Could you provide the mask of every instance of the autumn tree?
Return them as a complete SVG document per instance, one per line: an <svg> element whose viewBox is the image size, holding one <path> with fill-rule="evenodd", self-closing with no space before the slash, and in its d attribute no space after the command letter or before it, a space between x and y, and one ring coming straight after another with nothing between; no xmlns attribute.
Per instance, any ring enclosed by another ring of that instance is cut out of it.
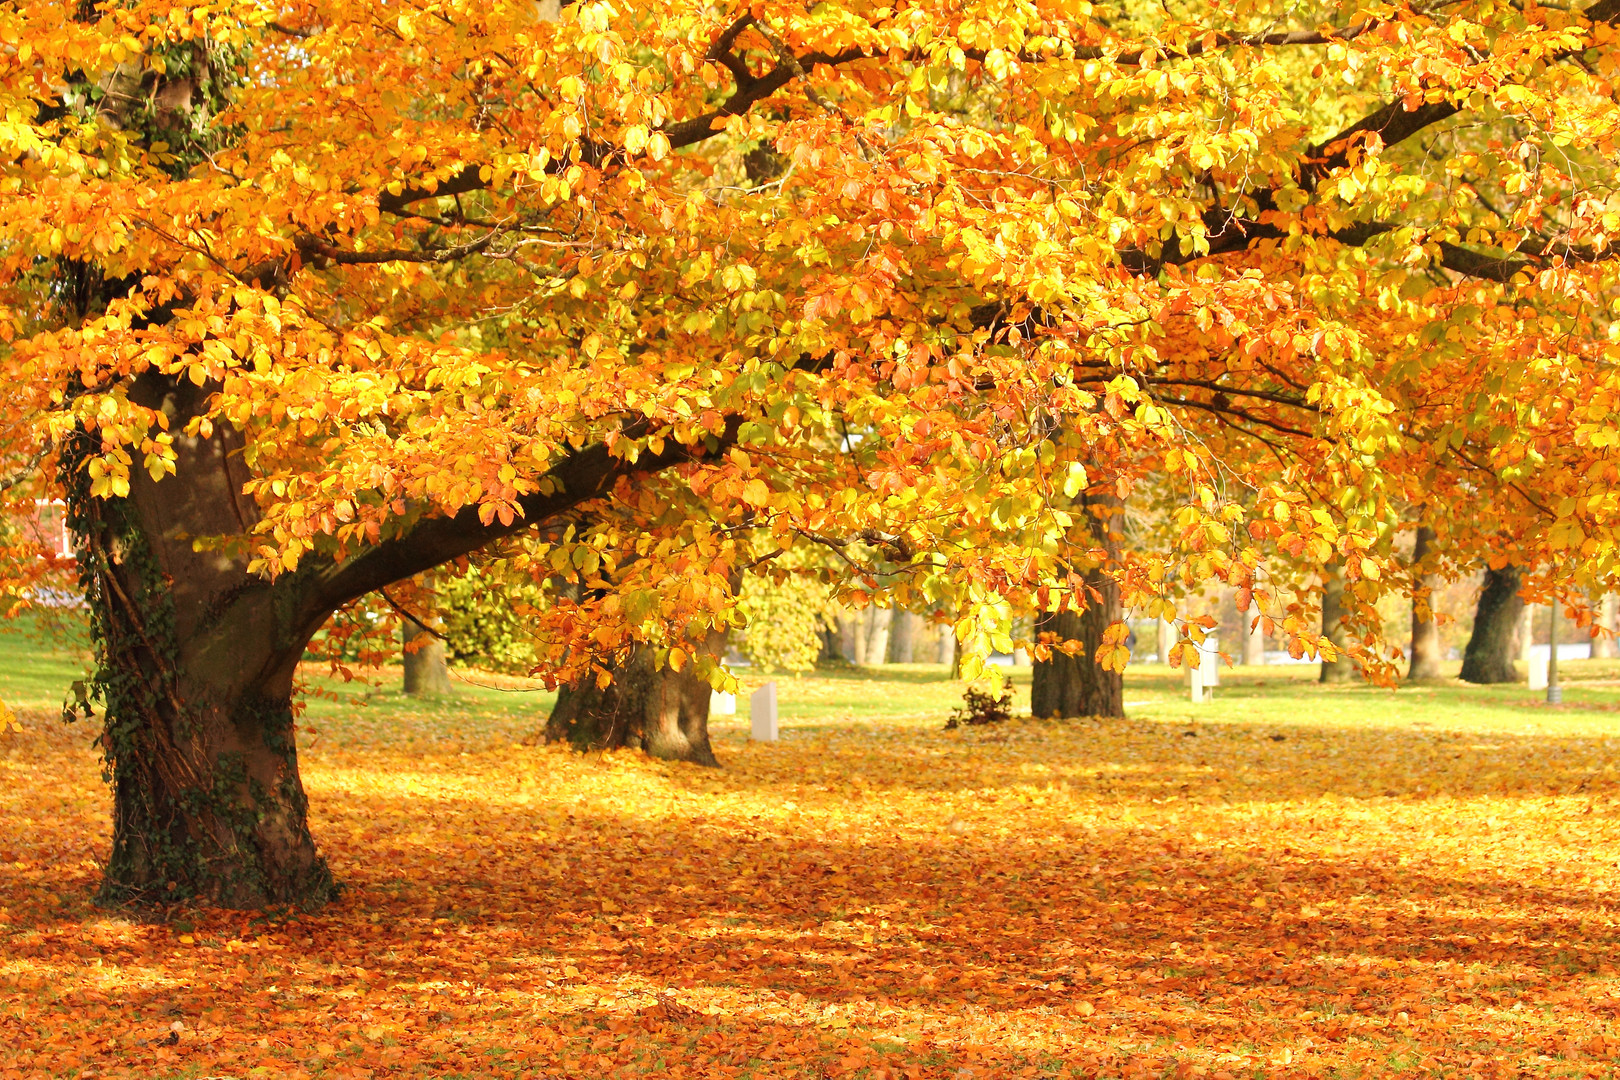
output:
<svg viewBox="0 0 1620 1080"><path fill-rule="evenodd" d="M614 665L724 682L707 648L734 620L735 580L798 544L877 551L882 569L843 562L842 600L953 614L968 678L1033 614L1054 640L1025 643L1041 661L1074 644L1060 620L1112 595L1144 616L1174 615L1166 597L1224 580L1295 650L1320 645L1320 611L1273 588L1258 570L1269 557L1335 568L1364 668L1382 671L1372 601L1405 582L1394 546L1401 506L1457 507L1438 540L1459 564L1508 536L1523 559L1592 594L1614 588L1614 377L1607 323L1616 227L1612 0L1576 12L1538 6L1092 5L1038 0L1013 10L956 4L551 5L145 0L78 6L23 0L0 11L6 144L0 262L5 498L65 497L94 624L115 829L104 894L150 902L197 894L228 904L319 903L332 886L307 825L289 696L308 639L355 598L491 547L560 598L533 617L538 667L550 679L610 692ZM1124 497L1147 482L1166 492L1173 541L1102 557L1075 498ZM1119 665L1119 634L1107 627L1090 658ZM34 566L20 553L3 572L21 583Z"/></svg>

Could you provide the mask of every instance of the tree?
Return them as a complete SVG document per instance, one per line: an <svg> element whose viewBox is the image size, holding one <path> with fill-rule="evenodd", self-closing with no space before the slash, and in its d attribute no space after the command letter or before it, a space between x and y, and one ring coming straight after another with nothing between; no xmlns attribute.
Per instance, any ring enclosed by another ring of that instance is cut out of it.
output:
<svg viewBox="0 0 1620 1080"><path fill-rule="evenodd" d="M402 624L403 660L403 693L414 696L446 696L453 692L449 674L446 641L427 627L412 620L407 620Z"/></svg>
<svg viewBox="0 0 1620 1080"><path fill-rule="evenodd" d="M1122 623L1119 586L1105 570L1120 561L1122 501L1109 493L1087 494L1079 504L1096 543L1087 566L1080 570L1085 586L1085 606L1079 611L1065 610L1040 613L1035 624L1037 640L1051 647L1047 658L1036 658L1032 671L1031 712L1035 717L1124 717L1123 670L1129 654L1123 635L1128 628Z"/></svg>
<svg viewBox="0 0 1620 1080"><path fill-rule="evenodd" d="M633 651L628 661L607 670L610 680L581 681L562 686L543 734L548 741L569 743L580 750L606 750L634 746L656 757L714 767L719 763L712 750L707 727L712 689L709 680L700 675L695 664L673 669L652 648L642 647ZM714 654L723 651L723 641L709 644Z"/></svg>
<svg viewBox="0 0 1620 1080"><path fill-rule="evenodd" d="M1416 532L1412 561L1413 571L1424 590L1414 595L1412 607L1412 626L1410 646L1410 660L1407 678L1413 680L1440 678L1441 673L1441 645L1438 625L1431 606L1431 597L1438 579L1432 575L1426 575L1426 557L1435 538L1434 530L1426 525L1420 525Z"/></svg>
<svg viewBox="0 0 1620 1080"><path fill-rule="evenodd" d="M331 613L367 593L477 552L496 551L559 600L533 615L537 668L554 683L598 685L629 665L690 679L725 678L702 654L733 620L734 580L801 542L829 552L848 606L952 611L966 678L992 649L1028 644L1042 662L1066 642L1015 643L1012 628L1035 613L1084 612L1112 581L1130 610L1173 616L1167 597L1225 580L1295 650L1320 643L1319 612L1255 577L1262 559L1342 566L1353 646L1378 675L1374 601L1401 584L1396 508L1427 500L1452 516L1446 542L1458 562L1509 542L1521 564L1556 567L1566 589L1614 589L1616 525L1603 507L1620 474L1604 432L1620 388L1608 350L1615 104L1607 75L1617 0L1586 8L1328 9L1307 25L1288 6L1101 9L1042 0L989 20L955 7L666 5L441 3L429 11L323 0L287 7L143 0L91 8L25 0L0 11L3 69L6 212L0 219L4 499L66 498L97 643L115 834L105 894L154 901L195 894L234 904L318 902L331 888L306 822L289 702L297 659ZM1164 499L1169 540L1089 570L1090 532L1070 504L1084 490L1127 496L1140 483ZM0 576L20 582L37 570L18 554Z"/></svg>
<svg viewBox="0 0 1620 1080"><path fill-rule="evenodd" d="M1325 654L1320 664L1319 681L1323 683L1340 683L1352 680L1356 673L1354 662L1348 650L1348 632L1344 622L1345 592L1345 579L1343 566L1335 565L1322 570L1322 638L1333 645L1333 655L1331 659Z"/></svg>
<svg viewBox="0 0 1620 1080"><path fill-rule="evenodd" d="M1594 633L1592 639L1592 654L1594 658L1612 659L1620 657L1620 650L1616 644L1615 631L1620 630L1620 596L1613 593L1604 593L1599 602L1599 614L1597 626L1608 633Z"/></svg>
<svg viewBox="0 0 1620 1080"><path fill-rule="evenodd" d="M1460 677L1464 681L1482 684L1517 682L1513 651L1514 632L1525 606L1520 590L1521 577L1518 566L1489 567L1485 573L1471 634L1465 650Z"/></svg>

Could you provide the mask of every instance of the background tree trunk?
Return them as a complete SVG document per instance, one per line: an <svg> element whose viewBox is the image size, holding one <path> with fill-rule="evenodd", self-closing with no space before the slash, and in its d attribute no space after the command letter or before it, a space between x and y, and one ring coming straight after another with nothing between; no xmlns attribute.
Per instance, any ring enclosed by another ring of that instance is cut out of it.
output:
<svg viewBox="0 0 1620 1080"><path fill-rule="evenodd" d="M1168 665L1170 661L1170 650L1177 637L1177 630L1174 622L1160 618L1157 622L1157 640L1156 645L1157 659L1160 664Z"/></svg>
<svg viewBox="0 0 1620 1080"><path fill-rule="evenodd" d="M921 618L918 614L908 611L900 611L895 613L891 627L889 649L889 658L891 663L913 664L917 637L921 626Z"/></svg>
<svg viewBox="0 0 1620 1080"><path fill-rule="evenodd" d="M1429 595L1421 603L1414 598L1412 613L1412 631L1408 680L1437 679L1441 674L1441 645L1438 627L1431 606L1438 579L1429 574L1421 577L1420 584L1429 590ZM1414 568L1421 576L1424 561L1435 538L1434 530L1423 524L1416 532L1413 559Z"/></svg>
<svg viewBox="0 0 1620 1080"><path fill-rule="evenodd" d="M1518 678L1513 661L1514 629L1526 607L1518 592L1520 581L1520 569L1510 565L1499 569L1487 569L1477 606L1473 629L1465 651L1460 678L1471 683L1484 684L1515 682Z"/></svg>
<svg viewBox="0 0 1620 1080"><path fill-rule="evenodd" d="M1520 661L1529 664L1534 646L1536 619L1538 604L1525 603L1514 626L1512 652Z"/></svg>
<svg viewBox="0 0 1620 1080"><path fill-rule="evenodd" d="M949 621L939 625L939 634L937 648L936 663L948 665L955 671L956 651L956 641L953 624Z"/></svg>
<svg viewBox="0 0 1620 1080"><path fill-rule="evenodd" d="M868 666L882 666L887 660L890 629L894 614L893 609L881 608L870 608L864 657L864 663Z"/></svg>
<svg viewBox="0 0 1620 1080"><path fill-rule="evenodd" d="M1037 617L1034 629L1038 641L1042 634L1052 633L1057 641L1076 640L1084 645L1081 655L1073 656L1054 650L1050 659L1036 662L1032 673L1031 712L1038 717L1124 716L1123 677L1121 672L1104 669L1094 659L1105 629L1122 616L1118 584L1100 567L1094 567L1083 575L1087 586L1102 597L1083 611L1047 612ZM1119 558L1120 538L1117 515L1123 503L1114 495L1086 495L1082 502L1090 527L1111 560Z"/></svg>
<svg viewBox="0 0 1620 1080"><path fill-rule="evenodd" d="M403 692L408 695L422 697L448 696L454 692L448 669L446 642L407 617L402 626L403 652ZM422 638L427 639L413 648L413 643Z"/></svg>
<svg viewBox="0 0 1620 1080"><path fill-rule="evenodd" d="M1343 622L1343 603L1344 581L1342 564L1323 569L1322 634L1339 649L1338 658L1331 662L1325 660L1321 663L1319 679L1320 683L1338 683L1350 681L1355 675L1354 663L1344 651L1349 641L1348 629Z"/></svg>
<svg viewBox="0 0 1620 1080"><path fill-rule="evenodd" d="M1609 593L1603 596L1600 602L1598 616L1598 625L1612 633L1605 634L1594 634L1592 638L1592 654L1593 658L1612 659L1620 656L1620 649L1612 632L1617 628L1617 621L1620 621L1620 595Z"/></svg>
<svg viewBox="0 0 1620 1080"><path fill-rule="evenodd" d="M583 752L637 746L653 757L718 767L707 729L712 687L698 676L690 659L679 672L657 666L653 649L637 648L626 663L612 668L613 681L603 689L593 677L562 687L542 735L549 742L566 742ZM717 656L724 654L725 633L715 632L705 646Z"/></svg>
<svg viewBox="0 0 1620 1080"><path fill-rule="evenodd" d="M840 618L840 631L846 642L844 655L851 664L857 666L864 665L866 655L867 621L870 616L871 608L863 611L856 611Z"/></svg>
<svg viewBox="0 0 1620 1080"><path fill-rule="evenodd" d="M1266 641L1263 620L1257 603L1251 601L1249 609L1243 613L1243 641L1242 662L1246 665L1264 665Z"/></svg>
<svg viewBox="0 0 1620 1080"><path fill-rule="evenodd" d="M857 653L864 654L864 641L862 637L859 612L844 612L837 616L837 630L839 654L846 661L855 665Z"/></svg>

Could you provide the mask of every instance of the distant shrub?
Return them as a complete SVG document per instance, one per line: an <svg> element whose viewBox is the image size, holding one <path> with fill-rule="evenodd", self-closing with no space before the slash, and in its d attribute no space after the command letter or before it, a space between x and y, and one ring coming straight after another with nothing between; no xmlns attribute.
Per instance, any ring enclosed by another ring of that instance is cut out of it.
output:
<svg viewBox="0 0 1620 1080"><path fill-rule="evenodd" d="M803 672L814 668L822 647L822 631L832 624L832 607L827 584L821 580L813 555L796 550L775 561L766 571L749 576L742 585L738 606L747 623L739 647L754 665L768 671Z"/></svg>
<svg viewBox="0 0 1620 1080"><path fill-rule="evenodd" d="M976 726L1005 722L1011 718L1012 691L1008 689L996 698L986 691L970 687L964 694L964 704L953 711L945 726L945 730L953 730L962 725Z"/></svg>

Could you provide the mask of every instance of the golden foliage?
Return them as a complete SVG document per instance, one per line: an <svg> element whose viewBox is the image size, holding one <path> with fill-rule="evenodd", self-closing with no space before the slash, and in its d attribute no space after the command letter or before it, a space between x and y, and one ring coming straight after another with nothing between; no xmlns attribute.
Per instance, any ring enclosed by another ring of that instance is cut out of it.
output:
<svg viewBox="0 0 1620 1080"><path fill-rule="evenodd" d="M177 442L228 430L243 438L252 523L244 562L267 576L350 555L438 515L497 529L520 521L553 526L528 557L596 598L542 626L545 663L570 674L635 641L698 640L730 618L730 574L791 543L872 540L889 564L932 575L929 601L956 613L967 673L1031 611L1087 601L1078 571L1100 548L1067 507L1085 489L1161 500L1172 524L1164 549L1130 551L1117 567L1126 606L1152 617L1215 578L1239 587L1298 651L1317 647L1317 611L1301 583L1323 565L1341 566L1376 670L1379 596L1411 587L1395 543L1421 505L1447 569L1507 558L1549 568L1540 588L1613 588L1620 563L1612 241L1620 231L1613 0L1579 10L1484 1L1442 6L1147 5L918 3L562 5L461 0L398 9L341 0L141 0L91 7L23 0L1 11L0 382L9 400L0 445L15 500L44 493L63 436L94 433L83 476L96 497L125 497L136 475L179 485ZM145 375L210 391L202 412L182 424L131 387ZM846 585L912 607L912 577L850 568ZM582 459L612 466L569 489Z"/></svg>

